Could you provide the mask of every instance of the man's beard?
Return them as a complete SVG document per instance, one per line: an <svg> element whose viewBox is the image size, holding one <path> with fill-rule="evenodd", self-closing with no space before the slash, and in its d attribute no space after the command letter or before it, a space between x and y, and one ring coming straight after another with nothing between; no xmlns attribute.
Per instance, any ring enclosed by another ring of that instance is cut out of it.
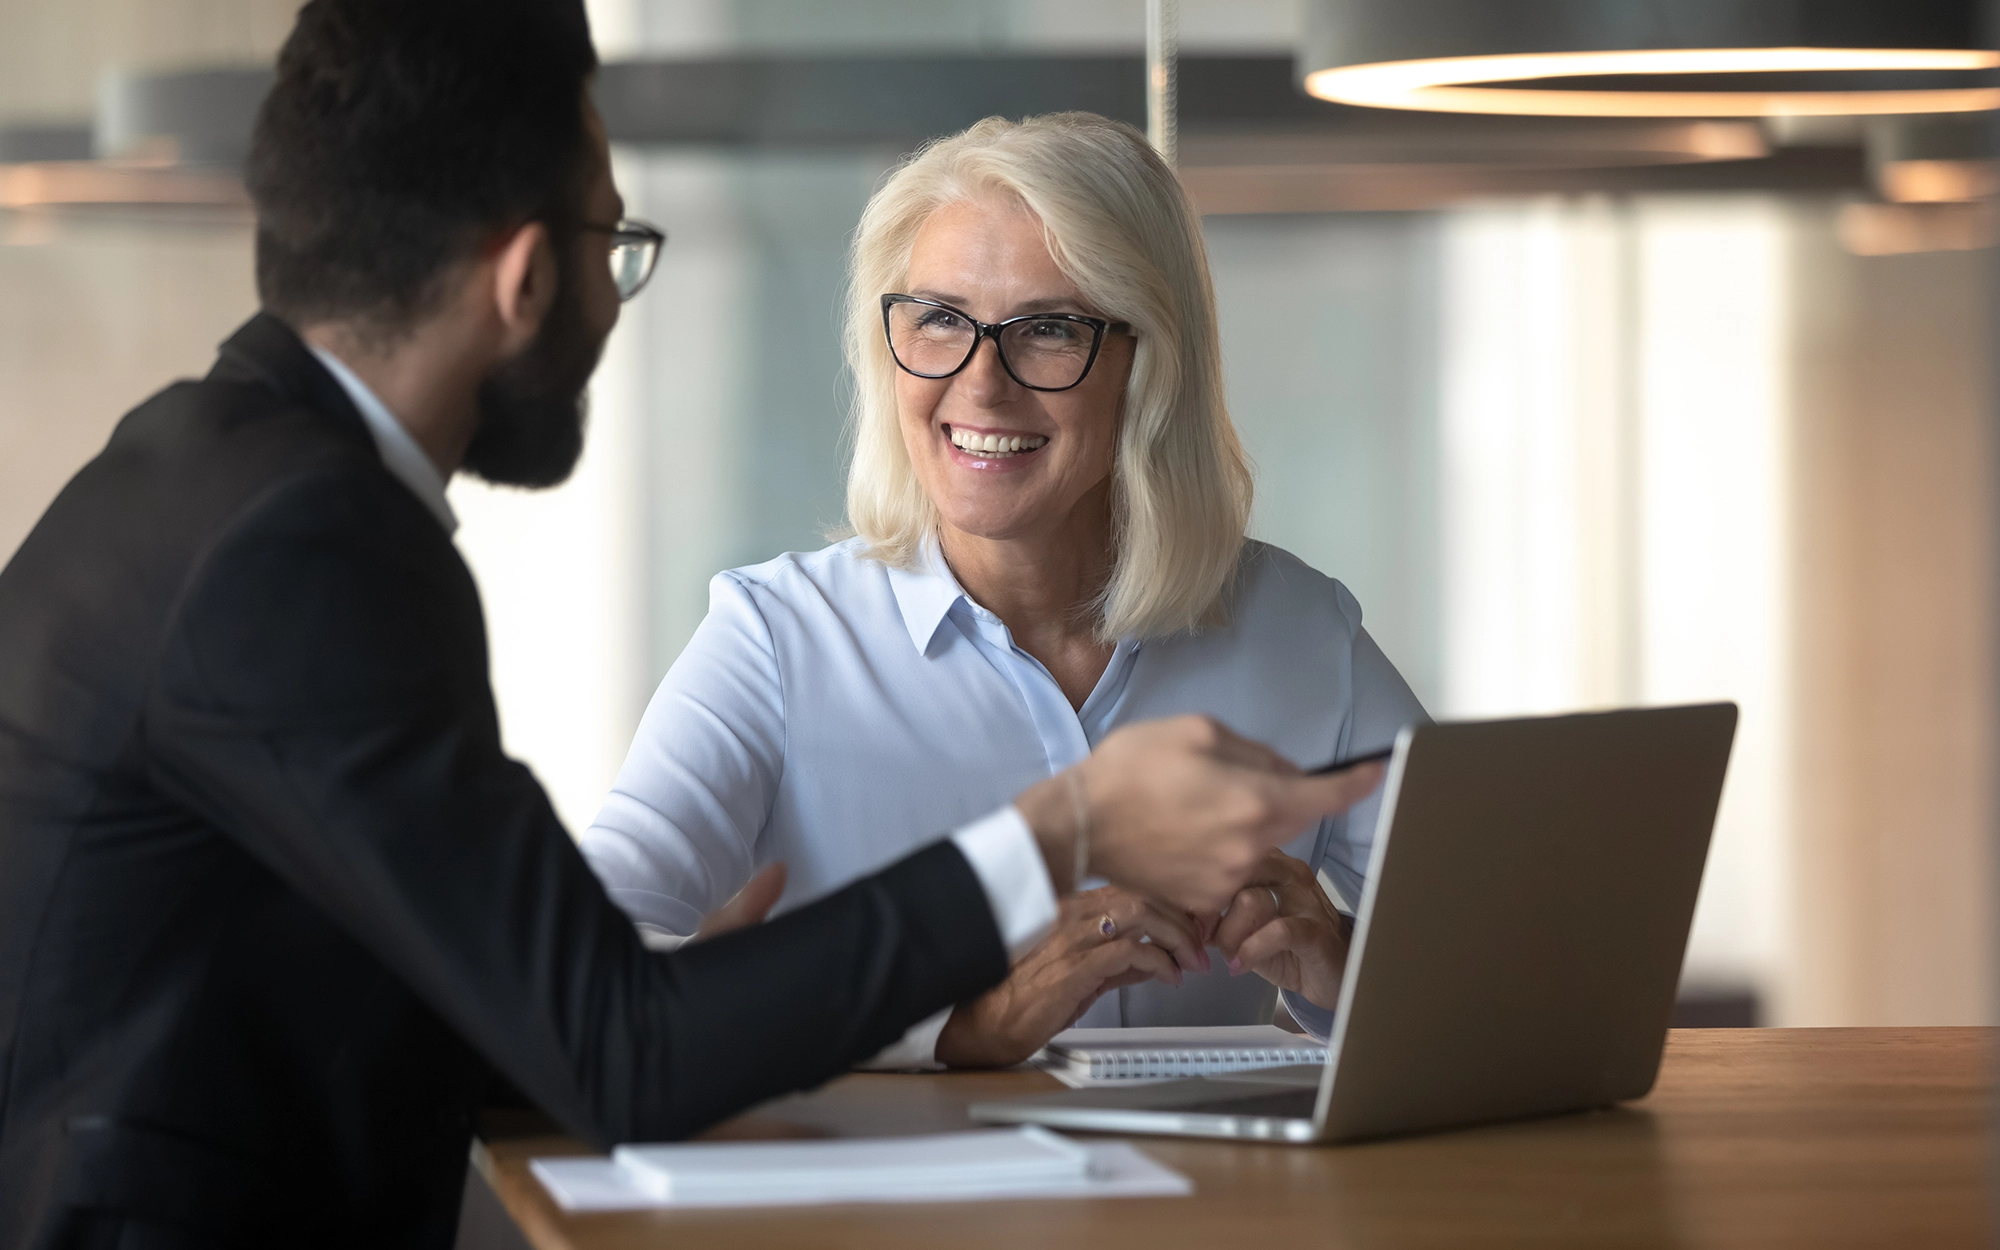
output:
<svg viewBox="0 0 2000 1250"><path fill-rule="evenodd" d="M565 271L559 278L555 300L535 340L481 383L478 398L480 424L463 458L463 469L491 483L533 488L554 487L569 478L582 452L587 412L585 389L598 362L603 341L592 341L581 313L580 292Z"/></svg>

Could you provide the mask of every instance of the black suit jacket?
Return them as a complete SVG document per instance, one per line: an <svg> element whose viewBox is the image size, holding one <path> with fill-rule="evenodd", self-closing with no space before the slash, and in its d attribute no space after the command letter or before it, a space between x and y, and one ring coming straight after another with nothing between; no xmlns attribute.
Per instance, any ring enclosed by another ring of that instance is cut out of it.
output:
<svg viewBox="0 0 2000 1250"><path fill-rule="evenodd" d="M454 1225L473 1115L496 1072L591 1142L679 1138L764 1098L821 1082L895 1039L910 1023L996 983L1007 963L978 879L948 841L781 920L669 956L647 952L586 867L529 771L503 754L488 683L483 618L472 578L439 523L385 468L350 401L289 328L265 315L239 329L205 381L173 385L125 418L104 451L69 483L0 576L0 1247L84 1244L121 1219L194 1244L447 1245Z"/></svg>

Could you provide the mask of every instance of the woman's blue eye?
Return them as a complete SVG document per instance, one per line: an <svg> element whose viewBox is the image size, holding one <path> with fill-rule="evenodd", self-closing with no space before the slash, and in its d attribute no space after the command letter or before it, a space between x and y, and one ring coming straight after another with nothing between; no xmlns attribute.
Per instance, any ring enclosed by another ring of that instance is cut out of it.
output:
<svg viewBox="0 0 2000 1250"><path fill-rule="evenodd" d="M1048 320L1028 323L1028 334L1045 344L1058 344L1074 341L1080 337L1081 326L1065 321Z"/></svg>

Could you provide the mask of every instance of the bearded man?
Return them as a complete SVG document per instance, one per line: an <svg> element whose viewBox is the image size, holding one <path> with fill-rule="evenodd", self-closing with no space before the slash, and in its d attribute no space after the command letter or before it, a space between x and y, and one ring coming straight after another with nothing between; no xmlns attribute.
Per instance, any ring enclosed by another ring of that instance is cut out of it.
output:
<svg viewBox="0 0 2000 1250"><path fill-rule="evenodd" d="M249 163L262 311L228 339L207 378L172 385L128 415L0 573L0 1247L447 1246L452 1243L474 1112L499 1080L597 1144L685 1136L759 1100L827 1080L942 1008L985 992L1048 927L1081 866L1191 910L1220 908L1266 849L1367 792L1378 772L1308 779L1264 749L1194 719L1126 728L1081 764L856 885L765 925L768 890L710 928L738 930L671 953L649 952L591 874L529 772L503 753L488 680L483 621L474 583L453 546L445 484L455 471L532 487L561 482L583 446L582 395L623 297L644 281L659 235L623 217L588 87L595 63L580 0L312 0L283 50Z"/></svg>

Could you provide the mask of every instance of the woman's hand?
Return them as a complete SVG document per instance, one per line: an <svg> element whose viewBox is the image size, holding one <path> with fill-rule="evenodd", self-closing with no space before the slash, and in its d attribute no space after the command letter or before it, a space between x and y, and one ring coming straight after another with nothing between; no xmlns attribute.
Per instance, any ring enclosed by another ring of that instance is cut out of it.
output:
<svg viewBox="0 0 2000 1250"><path fill-rule="evenodd" d="M1275 849L1264 856L1215 929L1212 943L1222 950L1232 975L1249 970L1329 1011L1336 1007L1348 951L1349 925L1332 906L1308 865Z"/></svg>
<svg viewBox="0 0 2000 1250"><path fill-rule="evenodd" d="M1196 924L1189 915L1116 887L1106 887L1062 899L1058 921L1048 936L1015 965L1006 981L989 993L955 1008L937 1041L936 1060L951 1067L1004 1067L1025 1061L1058 1032L1072 1024L1102 993L1155 978L1178 987L1184 970L1206 970L1210 964Z"/></svg>

